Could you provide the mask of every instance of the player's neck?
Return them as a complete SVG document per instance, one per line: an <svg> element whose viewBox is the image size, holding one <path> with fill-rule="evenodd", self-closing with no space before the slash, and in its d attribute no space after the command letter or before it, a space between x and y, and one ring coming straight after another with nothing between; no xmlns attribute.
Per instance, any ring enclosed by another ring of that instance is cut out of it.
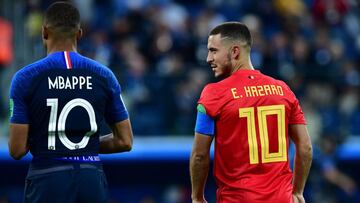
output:
<svg viewBox="0 0 360 203"><path fill-rule="evenodd" d="M238 70L254 70L254 68L251 62L250 57L249 57L246 59L235 61L233 62L232 71L232 73L236 72Z"/></svg>
<svg viewBox="0 0 360 203"><path fill-rule="evenodd" d="M57 41L53 40L55 41L48 42L47 47L47 54L50 54L55 52L66 51L71 51L76 52L77 50L77 45L75 41L75 43L71 40L63 40L65 41L55 40Z"/></svg>

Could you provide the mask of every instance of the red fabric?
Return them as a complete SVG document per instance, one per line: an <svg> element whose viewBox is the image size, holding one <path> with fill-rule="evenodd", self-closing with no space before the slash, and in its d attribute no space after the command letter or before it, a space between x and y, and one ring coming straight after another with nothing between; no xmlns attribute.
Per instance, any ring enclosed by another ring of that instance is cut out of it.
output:
<svg viewBox="0 0 360 203"><path fill-rule="evenodd" d="M343 0L315 0L312 7L312 11L316 21L326 21L326 16L328 11L332 10L341 16L343 16L348 12L349 8L347 1Z"/></svg>
<svg viewBox="0 0 360 203"><path fill-rule="evenodd" d="M239 70L229 77L217 83L208 84L204 89L198 102L204 106L208 115L216 120L214 174L218 186L217 195L217 202L239 202L246 203L267 202L288 203L292 202L292 173L289 166L288 152L288 126L291 124L306 124L304 116L298 101L295 96L285 83L262 74L258 71L250 70ZM280 151L279 146L279 138L278 113L275 114L271 113L261 116L258 115L259 107L264 108L274 107L277 109L282 107L284 125L281 129L285 128L282 145L285 152L282 156L285 159L281 161L272 161L269 163L263 163L262 157L262 153L266 144L262 147L260 136L261 132L263 136L268 138L268 153L275 153ZM248 126L248 120L252 119L248 116L240 115L240 110L248 107L254 110L252 114L256 131L257 151L258 163L250 164ZM281 88L282 91L264 91L265 85L273 85L273 87ZM244 91L249 87L254 87L258 88L257 95ZM263 118L262 124L268 133L259 130L259 117Z"/></svg>
<svg viewBox="0 0 360 203"><path fill-rule="evenodd" d="M12 39L13 31L11 23L7 21L4 19L0 18L0 64L5 66L10 64L12 62L13 58L13 54Z"/></svg>

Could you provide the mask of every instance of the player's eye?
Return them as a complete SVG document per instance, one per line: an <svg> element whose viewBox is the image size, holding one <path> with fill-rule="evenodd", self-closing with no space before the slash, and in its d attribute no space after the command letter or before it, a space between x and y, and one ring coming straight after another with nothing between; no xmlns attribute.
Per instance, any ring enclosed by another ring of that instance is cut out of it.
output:
<svg viewBox="0 0 360 203"><path fill-rule="evenodd" d="M214 54L215 53L217 52L217 49L211 48L210 47L209 52Z"/></svg>

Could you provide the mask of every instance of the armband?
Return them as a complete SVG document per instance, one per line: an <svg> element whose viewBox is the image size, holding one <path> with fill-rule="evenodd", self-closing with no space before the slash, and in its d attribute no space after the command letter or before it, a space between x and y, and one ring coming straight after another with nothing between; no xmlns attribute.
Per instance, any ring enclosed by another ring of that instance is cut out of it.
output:
<svg viewBox="0 0 360 203"><path fill-rule="evenodd" d="M215 122L213 118L206 114L206 111L202 104L199 104L197 108L198 112L197 111L197 116L195 128L195 132L207 135L212 136L215 134Z"/></svg>

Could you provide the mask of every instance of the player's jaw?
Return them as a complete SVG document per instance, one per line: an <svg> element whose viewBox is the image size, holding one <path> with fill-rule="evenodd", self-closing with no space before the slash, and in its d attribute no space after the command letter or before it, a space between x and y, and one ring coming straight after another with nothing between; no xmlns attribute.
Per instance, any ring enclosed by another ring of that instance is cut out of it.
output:
<svg viewBox="0 0 360 203"><path fill-rule="evenodd" d="M210 66L213 72L214 72L214 76L217 78L221 77L225 77L229 76L229 75L231 72L231 63L228 62L230 61L227 61L221 64L222 63L213 63L215 62L210 63Z"/></svg>
<svg viewBox="0 0 360 203"><path fill-rule="evenodd" d="M210 66L215 75L215 77L218 77L220 73L221 72L216 64L212 63L211 62Z"/></svg>

